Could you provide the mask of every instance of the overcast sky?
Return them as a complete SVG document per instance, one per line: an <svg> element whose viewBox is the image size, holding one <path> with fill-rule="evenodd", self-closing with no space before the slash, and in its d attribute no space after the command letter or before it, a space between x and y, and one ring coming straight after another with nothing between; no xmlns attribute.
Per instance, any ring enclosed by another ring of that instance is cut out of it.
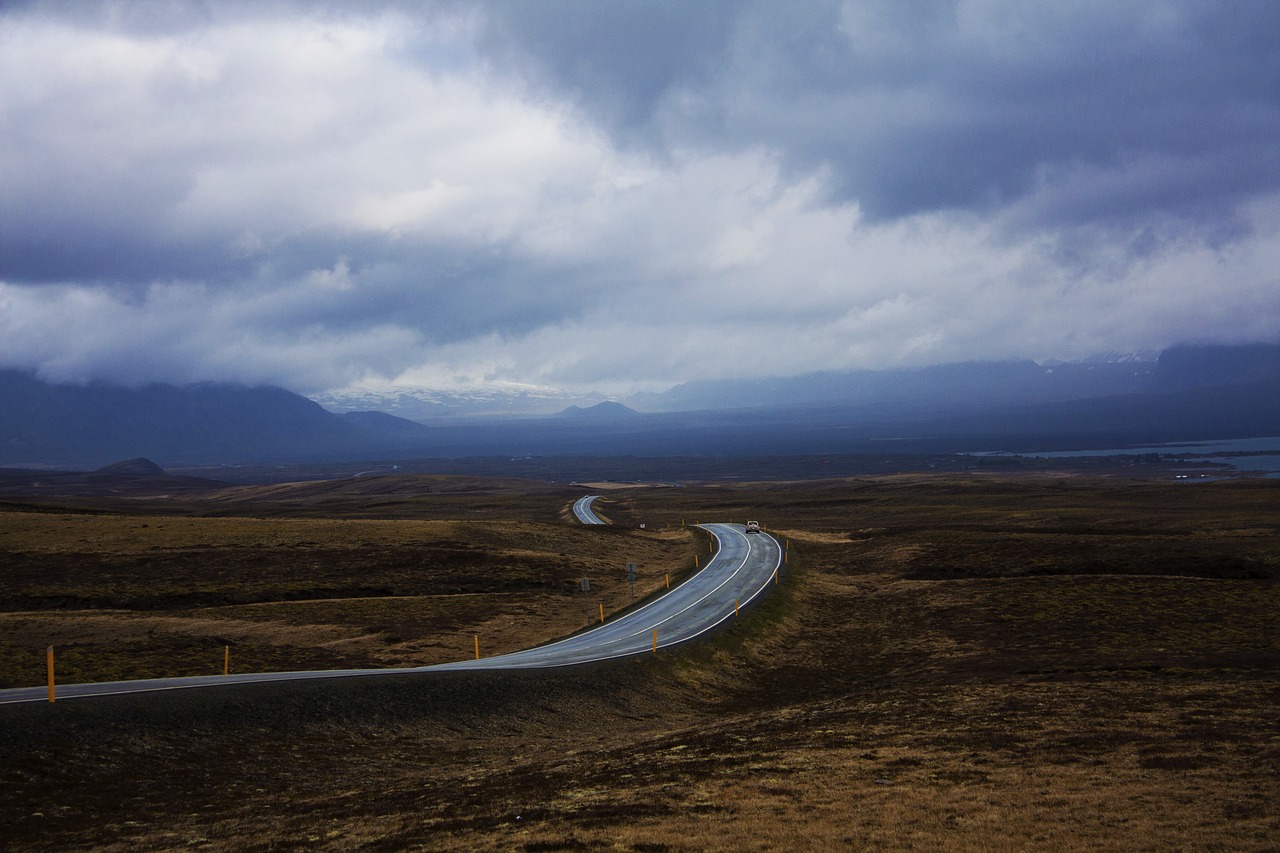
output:
<svg viewBox="0 0 1280 853"><path fill-rule="evenodd" d="M692 379L1009 358L1068 358L1194 342L1280 341L1280 4L1269 0L934 1L677 2L174 3L6 3L0 14L0 367L27 367L52 380L273 382L303 393L393 383L439 387L508 382L619 393Z"/></svg>

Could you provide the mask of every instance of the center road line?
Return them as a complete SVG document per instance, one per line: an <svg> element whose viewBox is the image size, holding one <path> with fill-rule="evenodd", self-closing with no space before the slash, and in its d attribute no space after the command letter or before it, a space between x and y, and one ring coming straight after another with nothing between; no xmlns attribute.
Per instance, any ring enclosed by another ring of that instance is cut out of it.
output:
<svg viewBox="0 0 1280 853"><path fill-rule="evenodd" d="M574 504L572 510L574 514L581 523L589 525L601 525L606 523L596 515L592 508L592 504L601 496L597 495L589 495L578 499Z"/></svg>

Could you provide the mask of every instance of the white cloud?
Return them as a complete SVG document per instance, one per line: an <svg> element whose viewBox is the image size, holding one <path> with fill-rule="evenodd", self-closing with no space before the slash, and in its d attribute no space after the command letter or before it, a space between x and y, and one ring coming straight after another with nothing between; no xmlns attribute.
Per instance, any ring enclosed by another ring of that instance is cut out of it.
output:
<svg viewBox="0 0 1280 853"><path fill-rule="evenodd" d="M460 385L495 382L626 392L691 379L1007 357L1078 357L1105 350L1159 348L1185 339L1243 341L1280 339L1280 195L1262 185L1241 196L1214 192L1233 157L1251 163L1242 184L1264 171L1265 127L1237 147L1206 142L1193 152L1135 145L1120 156L1035 156L1036 132L1019 133L1009 149L1033 167L1024 186L999 171L1002 121L1042 121L1043 109L1024 112L1034 84L1009 102L978 103L981 87L1014 65L1036 80L1072 81L1081 63L1036 15L1005 16L998 4L963 4L958 36L943 15L924 29L939 58L970 62L982 72L951 90L910 63L939 60L912 46L923 25L897 14L859 17L855 5L822 36L857 53L825 70L783 62L815 35L800 27L794 44L774 39L767 7L738 32L725 72L690 61L665 93L646 71L644 96L609 115L651 116L643 145L598 117L589 87L551 86L480 51L490 6L418 17L399 9L367 15L221 10L211 22L140 31L30 12L0 16L0 215L0 365L34 367L50 378L148 380L242 379L314 392L355 382ZM1121 15L1097 33L1144 33L1163 46L1186 36L1182 23ZM1012 47L982 66L975 45L1016 23L1042 48ZM941 200L930 174L964 191ZM848 68L865 69L874 85L850 85ZM1078 36L1087 22L1069 14L1062 26ZM625 97L628 80L617 78L607 98Z"/></svg>

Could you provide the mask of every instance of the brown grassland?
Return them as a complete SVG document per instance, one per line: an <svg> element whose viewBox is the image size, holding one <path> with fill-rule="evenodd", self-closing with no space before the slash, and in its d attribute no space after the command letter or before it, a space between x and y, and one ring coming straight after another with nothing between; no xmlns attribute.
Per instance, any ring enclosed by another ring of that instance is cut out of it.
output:
<svg viewBox="0 0 1280 853"><path fill-rule="evenodd" d="M230 489L166 500L139 498L9 504L0 515L0 679L4 686L42 684L45 645L56 644L63 681L219 672L226 644L237 669L413 665L469 656L475 633L489 655L580 629L588 616L576 579L587 575L611 611L631 603L620 567L638 561L644 594L689 569L702 542L680 522L757 519L789 542L790 563L778 590L710 641L606 667L548 673L393 677L0 707L0 846L14 850L577 849L1276 850L1280 835L1280 481L1238 480L1193 485L1070 476L904 475L845 480L610 490L598 505L616 526L584 529L566 516L576 490L546 484L412 477Z"/></svg>

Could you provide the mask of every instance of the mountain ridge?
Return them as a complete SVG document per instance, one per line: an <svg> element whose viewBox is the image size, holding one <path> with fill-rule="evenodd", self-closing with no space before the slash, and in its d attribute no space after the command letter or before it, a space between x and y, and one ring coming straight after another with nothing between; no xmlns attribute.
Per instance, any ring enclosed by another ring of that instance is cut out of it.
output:
<svg viewBox="0 0 1280 853"><path fill-rule="evenodd" d="M1251 345L1247 347L1185 346L1167 350L1156 363L1060 366L1023 362L958 364L879 374L845 374L842 384L828 376L733 381L734 394L747 388L751 396L721 396L722 407L640 414L620 402L602 401L587 409L571 406L557 416L488 418L424 424L383 412L334 413L283 388L204 383L186 386L152 385L131 389L103 384L49 385L22 371L0 370L0 466L97 466L119 459L154 459L162 463L244 463L316 460L561 455L673 455L868 452L884 448L888 439L904 450L976 449L977 445L1097 440L1112 446L1126 442L1280 435L1280 345ZM679 386L709 397L707 383Z"/></svg>

